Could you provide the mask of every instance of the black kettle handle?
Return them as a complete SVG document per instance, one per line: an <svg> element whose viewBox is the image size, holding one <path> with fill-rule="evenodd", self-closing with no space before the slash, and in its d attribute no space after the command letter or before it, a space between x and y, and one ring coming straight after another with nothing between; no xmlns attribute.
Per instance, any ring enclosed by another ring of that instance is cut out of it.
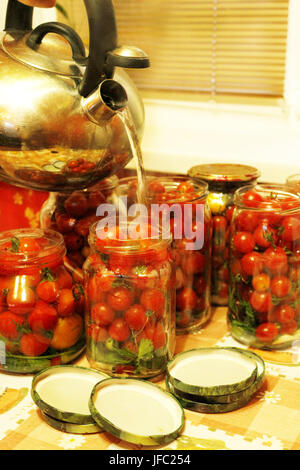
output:
<svg viewBox="0 0 300 470"><path fill-rule="evenodd" d="M88 18L89 28L89 40L90 44L89 51L89 55L85 72L79 87L79 93L85 97L91 93L99 84L105 78L112 78L114 66L106 64L106 57L108 52L116 48L117 44L117 28L112 0L84 0ZM28 31L32 30L32 24L33 8L18 2L18 0L9 0L7 10L5 27L5 31Z"/></svg>
<svg viewBox="0 0 300 470"><path fill-rule="evenodd" d="M9 0L7 5L5 26L4 30L9 32L10 31L28 31L32 30L33 7L28 6L23 4L16 0Z"/></svg>

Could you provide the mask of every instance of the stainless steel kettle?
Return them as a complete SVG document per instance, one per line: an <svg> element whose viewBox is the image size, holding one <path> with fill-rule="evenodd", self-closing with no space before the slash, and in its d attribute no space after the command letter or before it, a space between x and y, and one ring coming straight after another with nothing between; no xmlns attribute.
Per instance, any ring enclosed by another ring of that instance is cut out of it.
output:
<svg viewBox="0 0 300 470"><path fill-rule="evenodd" d="M149 67L149 59L139 48L118 47L116 22L111 0L84 0L89 22L90 45L87 57L82 40L72 28L59 22L43 23L32 31L32 20L33 8L24 5L15 0L9 0L7 9L5 30L1 39L0 60L0 179L21 186L34 189L52 191L70 191L87 187L102 179L115 173L127 164L132 155L126 131L119 111L126 107L130 112L138 137L142 135L144 119L144 107L132 79L119 67Z"/></svg>

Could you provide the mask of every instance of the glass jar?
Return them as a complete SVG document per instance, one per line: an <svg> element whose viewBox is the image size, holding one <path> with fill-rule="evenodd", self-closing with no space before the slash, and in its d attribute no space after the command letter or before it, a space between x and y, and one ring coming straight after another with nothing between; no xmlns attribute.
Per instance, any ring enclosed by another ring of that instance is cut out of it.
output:
<svg viewBox="0 0 300 470"><path fill-rule="evenodd" d="M136 239L126 234L130 224L120 223L115 219L117 233L124 233L124 239L120 240L117 234L112 235L110 229L103 239L100 235L98 223L93 224L90 231L89 240L91 251L83 266L84 272L86 300L86 317L87 359L92 367L114 376L128 376L140 378L151 378L162 375L167 363L173 355L175 347L175 323L174 306L175 300L173 263L170 254L170 238L152 238L148 231Z"/></svg>
<svg viewBox="0 0 300 470"><path fill-rule="evenodd" d="M57 231L63 235L67 251L67 255L71 262L77 267L81 269L84 262L89 252L88 237L89 229L91 224L99 219L96 212L99 205L110 201L111 196L118 183L118 178L114 175L113 177L105 179L90 188L70 193L51 193L48 199L44 204L41 211L41 228L50 228Z"/></svg>
<svg viewBox="0 0 300 470"><path fill-rule="evenodd" d="M229 273L228 268L229 246L229 232L231 219L233 211L233 200L234 192L239 188L257 180L260 175L259 171L255 168L250 166L235 164L217 164L204 164L193 167L188 171L189 176L196 181L203 180L207 182L209 187L209 194L207 200L211 210L212 214L213 233L212 240L212 268L211 291L211 302L215 305L228 305L228 293Z"/></svg>
<svg viewBox="0 0 300 470"><path fill-rule="evenodd" d="M194 182L189 177L173 176L171 177L147 177L147 195L151 213L160 208L164 217L163 222L164 228L169 230L172 236L172 253L174 261L176 274L176 334L183 334L200 329L209 321L211 314L209 295L210 295L211 247L211 213L206 202L208 186L205 182ZM129 206L136 202L136 192L137 182L136 178L121 179L117 191L118 197L126 195ZM192 232L188 233L190 227Z"/></svg>
<svg viewBox="0 0 300 470"><path fill-rule="evenodd" d="M293 174L288 177L286 181L286 184L291 190L296 192L300 194L300 174Z"/></svg>
<svg viewBox="0 0 300 470"><path fill-rule="evenodd" d="M0 327L0 343L1 347L0 368L8 372L23 373L33 373L50 366L69 362L76 358L85 348L84 327L83 315L84 311L84 297L83 286L74 280L71 275L64 267L63 260L65 253L65 247L62 235L52 230L30 229L13 230L0 233L0 296L1 300Z"/></svg>
<svg viewBox="0 0 300 470"><path fill-rule="evenodd" d="M232 336L239 341L254 347L264 349L277 349L291 346L296 339L300 339L300 200L299 195L287 190L287 186L275 184L258 184L254 187L240 188L235 194L234 202L235 206L232 222L232 230L230 256L230 289L228 319L229 326Z"/></svg>

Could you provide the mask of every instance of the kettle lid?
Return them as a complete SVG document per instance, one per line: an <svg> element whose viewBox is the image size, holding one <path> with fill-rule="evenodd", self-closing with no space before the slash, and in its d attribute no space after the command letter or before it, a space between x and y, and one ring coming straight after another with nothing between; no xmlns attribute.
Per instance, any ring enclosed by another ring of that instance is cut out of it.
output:
<svg viewBox="0 0 300 470"><path fill-rule="evenodd" d="M25 34L12 33L8 32L4 33L2 40L2 48L10 57L20 62L43 71L76 78L82 78L85 68L85 48L79 36L72 29L72 33L75 33L77 42L75 46L73 40L71 48L69 41L59 33L51 32L44 37L42 41L33 36L37 29ZM70 28L65 25L62 25L67 32ZM40 26L50 25L53 23L46 23Z"/></svg>

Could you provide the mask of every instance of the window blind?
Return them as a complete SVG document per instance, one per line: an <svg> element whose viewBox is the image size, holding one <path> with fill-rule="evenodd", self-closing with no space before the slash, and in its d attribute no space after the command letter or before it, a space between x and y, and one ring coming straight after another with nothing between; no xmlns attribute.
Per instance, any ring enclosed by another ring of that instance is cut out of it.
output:
<svg viewBox="0 0 300 470"><path fill-rule="evenodd" d="M129 69L129 73L140 89L207 93L211 95L228 94L258 95L276 97L282 97L284 92L286 52L289 0L284 0L113 0L117 22L119 43L138 46L150 56L151 68L140 70ZM62 0L69 14L71 23L88 40L87 24L82 15L84 8L82 0Z"/></svg>

